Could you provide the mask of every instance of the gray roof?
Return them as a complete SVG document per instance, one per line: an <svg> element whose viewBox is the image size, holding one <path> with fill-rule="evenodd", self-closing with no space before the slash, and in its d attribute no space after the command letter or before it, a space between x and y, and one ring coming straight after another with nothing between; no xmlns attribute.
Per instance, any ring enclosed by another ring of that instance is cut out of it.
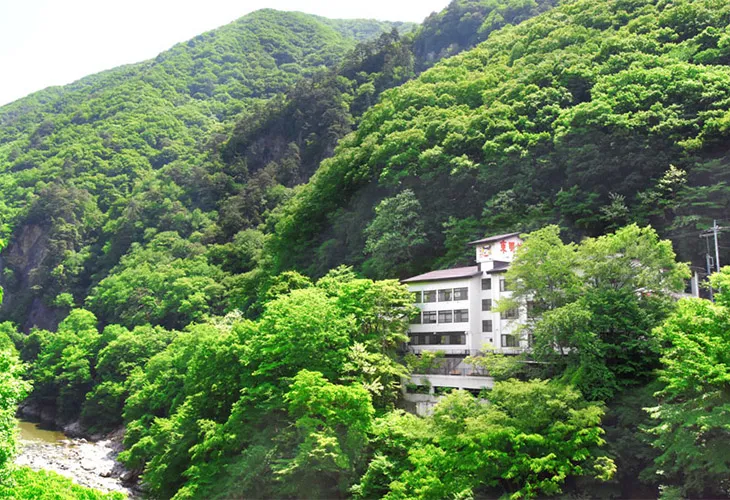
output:
<svg viewBox="0 0 730 500"><path fill-rule="evenodd" d="M402 280L403 283L443 280L466 278L481 274L478 266L470 266L468 267L464 267L433 271Z"/></svg>
<svg viewBox="0 0 730 500"><path fill-rule="evenodd" d="M468 245L475 245L485 243L502 240L513 236L517 236L521 233L517 232L512 232L514 233L510 233L499 235L493 236L478 240L474 241L468 243Z"/></svg>

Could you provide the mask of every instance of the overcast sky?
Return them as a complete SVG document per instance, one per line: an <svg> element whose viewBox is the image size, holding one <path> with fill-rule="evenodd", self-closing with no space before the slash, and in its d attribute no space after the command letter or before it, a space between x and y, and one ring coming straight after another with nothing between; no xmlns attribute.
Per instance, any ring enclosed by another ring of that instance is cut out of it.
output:
<svg viewBox="0 0 730 500"><path fill-rule="evenodd" d="M375 18L383 20L420 22L429 14L445 7L449 0L238 0L0 0L0 106L48 86L67 84L84 76L121 65L151 58L175 44L232 21L252 11L266 7L284 10L295 10L333 18Z"/></svg>

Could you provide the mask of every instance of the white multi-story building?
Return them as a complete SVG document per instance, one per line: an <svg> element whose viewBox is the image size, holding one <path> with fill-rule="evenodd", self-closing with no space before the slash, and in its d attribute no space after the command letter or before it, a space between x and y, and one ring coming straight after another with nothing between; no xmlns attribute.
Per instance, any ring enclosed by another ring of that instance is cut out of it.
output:
<svg viewBox="0 0 730 500"><path fill-rule="evenodd" d="M509 285L505 280L505 273L513 260L516 250L523 243L517 232L477 240L469 244L475 248L477 265L473 266L434 271L402 280L414 294L420 313L412 322L409 332L408 350L417 354L427 350L444 352L445 357L440 366L423 374L414 374L409 382L408 387L419 386L421 391L427 388L430 395L437 394L445 388L456 388L476 391L493 386L493 380L478 368L464 363L464 357L485 352L498 352L506 354L517 354L528 347L528 339L519 338L513 331L516 324L527 319L527 305L523 304L514 310L500 313L494 311L494 307L499 300L510 296ZM407 398L415 402L428 399L426 394L410 394Z"/></svg>

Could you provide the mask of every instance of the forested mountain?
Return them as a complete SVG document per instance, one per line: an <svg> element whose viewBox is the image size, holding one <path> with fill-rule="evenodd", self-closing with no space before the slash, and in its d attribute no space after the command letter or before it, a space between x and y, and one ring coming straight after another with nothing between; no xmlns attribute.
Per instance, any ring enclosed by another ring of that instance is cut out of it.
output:
<svg viewBox="0 0 730 500"><path fill-rule="evenodd" d="M713 218L729 220L728 139L730 132L730 4L723 0L456 0L419 26L367 21L333 21L302 14L261 11L177 46L153 60L88 77L67 87L46 90L0 108L0 215L8 244L2 254L3 311L0 338L0 493L74 487L8 464L14 447L12 414L20 397L54 421L98 433L125 426L123 462L153 498L516 498L562 495L578 498L728 498L728 335L730 267L712 276L717 302L676 299L690 271L681 260L698 259L697 232ZM484 234L529 231L506 277L514 300L496 304L504 312L530 299L531 321L519 326L533 347L518 357L485 352L468 360L492 376L495 385L478 396L454 390L424 419L399 410L403 377L440 359L399 354L415 310L410 293L393 277L472 261L464 244Z"/></svg>
<svg viewBox="0 0 730 500"><path fill-rule="evenodd" d="M384 90L403 84L440 57L468 47L506 23L518 21L551 7L551 2L454 2L413 33L410 24L367 21L334 21L302 14L263 10L177 46L149 61L88 77L72 85L40 92L0 109L0 161L4 169L0 218L10 245L4 253L2 283L6 289L3 314L28 328L33 325L53 327L69 307L87 303L107 322L129 316L142 317L171 326L181 326L196 316L259 303L270 273L240 276L258 266L251 252L259 253L263 239L250 231L264 222L269 212L291 196L291 188L309 179L324 158L331 156L338 141L352 131ZM137 279L122 292L116 288L130 261L140 266L139 254L148 256L147 265L156 276L131 271ZM181 303L196 293L190 280L225 282L224 291L206 287L203 298L181 313ZM157 232L185 240L189 250L178 255L152 241ZM458 29L456 20L465 16L472 20ZM157 299L138 303L147 294Z"/></svg>
<svg viewBox="0 0 730 500"><path fill-rule="evenodd" d="M552 8L558 4L558 0L453 0L447 8L426 18L414 37L414 53L418 61L418 69L422 70L443 58L454 55L464 50L471 48L487 39L491 33L507 25L514 25Z"/></svg>
<svg viewBox="0 0 730 500"><path fill-rule="evenodd" d="M561 224L572 238L598 234L629 222L650 223L676 242L681 258L703 263L697 231L715 219L727 219L730 199L727 187L730 84L729 4L712 0L666 2L605 0L564 2L560 7L513 27L501 29L476 48L441 62L413 81L388 91L362 118L357 131L340 142L333 158L324 161L314 177L268 221L273 237L268 248L277 269L298 268L316 276L343 262L358 266L372 276L393 276L467 261L463 243L484 234L533 229L552 222Z"/></svg>
<svg viewBox="0 0 730 500"><path fill-rule="evenodd" d="M187 237L215 221L216 197L236 189L235 179L221 173L215 150L240 112L284 91L301 78L338 63L358 43L395 28L409 29L412 25L371 21L331 20L303 14L262 10L178 45L151 60L91 76L65 87L48 89L0 108L0 153L2 201L0 212L5 237L12 236L5 258L3 281L6 291L5 313L20 321L40 324L51 327L55 319L50 307L58 294L71 292L82 301L91 283L105 274L148 228L175 230Z"/></svg>

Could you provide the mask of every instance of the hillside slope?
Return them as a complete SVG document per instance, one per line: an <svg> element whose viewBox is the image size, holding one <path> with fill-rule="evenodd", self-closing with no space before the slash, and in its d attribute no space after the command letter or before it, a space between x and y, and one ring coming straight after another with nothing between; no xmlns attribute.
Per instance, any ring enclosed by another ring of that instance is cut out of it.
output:
<svg viewBox="0 0 730 500"><path fill-rule="evenodd" d="M177 46L150 61L94 75L66 87L48 89L0 109L0 187L4 195L0 210L3 234L11 242L3 254L1 284L8 290L0 316L28 327L35 325L51 328L71 306L90 306L103 322L155 322L178 328L194 318L262 302L267 286L258 275L241 275L260 267L262 236L254 231L275 207L290 197L294 186L307 181L341 138L349 133L385 90L403 83L439 58L466 48L504 25L525 19L553 6L554 0L455 0L414 32L412 24L359 20L330 20L313 16L264 10Z"/></svg>
<svg viewBox="0 0 730 500"><path fill-rule="evenodd" d="M375 104L385 90L401 85L441 59L470 48L504 26L519 23L554 7L557 0L453 0L446 8L431 15L416 29L404 35L395 30L359 44L336 67L301 80L277 99L243 113L222 149L226 171L242 169L253 175L239 192L227 198L224 193L219 194L219 225L225 238L229 238L239 230L258 226L266 210L268 194L276 184L290 187L307 181L324 159L331 156L338 141L357 127L363 114Z"/></svg>
<svg viewBox="0 0 730 500"><path fill-rule="evenodd" d="M434 266L446 266L468 261L463 244L486 233L533 229L551 221L561 224L571 237L595 235L629 222L651 223L674 240L683 259L703 260L696 231L714 218L729 219L727 179L730 108L730 5L723 1L574 0L515 27L501 29L476 48L438 64L415 80L383 94L381 101L365 114L357 131L340 142L334 157L324 162L314 178L269 221L273 237L269 249L277 269L298 268L317 276L341 262L357 265L372 276L402 275Z"/></svg>
<svg viewBox="0 0 730 500"><path fill-rule="evenodd" d="M306 14L263 10L177 45L151 60L92 75L68 86L48 89L0 108L0 174L2 237L11 241L5 256L2 285L6 288L5 315L25 323L54 326L52 306L57 294L71 292L82 301L89 284L106 272L150 226L190 232L216 217L203 215L215 207L215 200L205 200L205 187L195 180L201 167L214 175L216 167L215 143L240 112L289 88L295 81L339 62L358 42L398 27L408 30L411 25L364 20L330 20ZM197 199L191 199L174 183L197 185ZM173 181L156 180L163 167L177 172ZM150 213L139 198L159 202ZM218 176L221 184L231 182L223 176Z"/></svg>

